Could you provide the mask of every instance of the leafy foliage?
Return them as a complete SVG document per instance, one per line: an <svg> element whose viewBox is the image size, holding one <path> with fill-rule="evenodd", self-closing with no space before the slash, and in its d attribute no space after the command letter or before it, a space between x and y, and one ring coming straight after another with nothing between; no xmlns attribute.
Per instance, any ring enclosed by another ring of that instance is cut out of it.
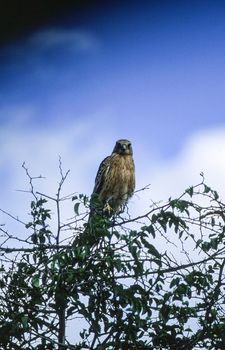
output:
<svg viewBox="0 0 225 350"><path fill-rule="evenodd" d="M225 309L224 276L225 254L224 240L225 224L224 204L220 200L218 193L203 182L198 185L190 187L178 198L172 199L161 205L154 204L145 215L134 218L117 216L109 219L96 210L88 226L85 208L89 207L89 200L85 195L61 197L61 190L66 177L60 167L61 179L56 197L35 193L32 185L31 220L23 227L28 232L25 239L16 238L1 227L2 232L0 278L0 349L24 350L65 349L127 350L156 349L225 349ZM63 223L61 217L61 205L73 198L74 216L69 223ZM56 207L56 220L50 208L51 201ZM12 239L16 239L16 244L12 249L7 246ZM73 328L74 336L65 333L67 327Z"/></svg>

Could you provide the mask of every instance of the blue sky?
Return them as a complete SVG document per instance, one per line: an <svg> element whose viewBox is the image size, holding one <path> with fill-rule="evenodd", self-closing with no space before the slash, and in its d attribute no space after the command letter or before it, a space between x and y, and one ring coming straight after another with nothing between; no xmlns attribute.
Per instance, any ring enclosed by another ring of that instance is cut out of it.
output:
<svg viewBox="0 0 225 350"><path fill-rule="evenodd" d="M0 106L35 106L35 115L30 119L35 128L44 119L44 125L51 128L56 122L69 122L72 114L74 119L83 119L104 109L112 112L116 135L128 134L133 139L140 138L161 156L171 156L180 149L181 145L193 131L224 124L223 94L225 82L224 60L225 56L224 38L225 24L225 6L219 1L184 2L158 5L153 6L151 2L141 4L136 2L103 10L98 9L94 14L87 11L79 21L73 21L73 14L63 20L48 24L33 33L29 33L18 41L3 49L3 61L1 65ZM111 118L106 111L105 120Z"/></svg>
<svg viewBox="0 0 225 350"><path fill-rule="evenodd" d="M198 179L200 171L205 171L213 184L220 186L219 171L215 172L215 165L223 167L225 126L225 106L224 102L225 80L225 4L221 1L151 1L145 2L131 1L108 6L83 9L78 12L71 12L58 19L52 20L1 47L0 64L0 105L2 164L1 183L6 197L9 192L15 197L15 189L22 188L26 180L20 166L24 160L33 171L50 177L50 184L46 182L47 189L57 183L57 169L58 155L62 156L66 168L71 168L71 179L69 190L91 193L94 179L100 161L111 152L116 138L129 138L133 143L138 187L151 183L153 196L164 198L179 185L181 190ZM1 206L7 202L3 196Z"/></svg>

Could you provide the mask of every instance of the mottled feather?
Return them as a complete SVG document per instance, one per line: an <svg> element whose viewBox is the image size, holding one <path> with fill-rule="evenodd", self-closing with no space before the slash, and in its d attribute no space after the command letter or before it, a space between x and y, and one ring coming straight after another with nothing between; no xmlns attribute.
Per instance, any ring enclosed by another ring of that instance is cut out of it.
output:
<svg viewBox="0 0 225 350"><path fill-rule="evenodd" d="M111 156L106 157L101 163L96 176L94 189L92 194L97 194L103 206L103 209L107 207L112 209L112 212L116 212L121 211L128 200L133 194L135 186L135 173L132 148L130 141L122 139L117 141L112 153Z"/></svg>

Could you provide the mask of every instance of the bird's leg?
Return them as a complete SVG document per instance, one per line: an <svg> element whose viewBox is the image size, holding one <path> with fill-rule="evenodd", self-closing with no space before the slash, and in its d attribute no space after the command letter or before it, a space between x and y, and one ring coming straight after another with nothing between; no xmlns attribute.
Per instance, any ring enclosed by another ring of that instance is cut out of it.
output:
<svg viewBox="0 0 225 350"><path fill-rule="evenodd" d="M127 207L127 200L122 202L124 203L120 205L119 209L118 214L122 214L125 210Z"/></svg>
<svg viewBox="0 0 225 350"><path fill-rule="evenodd" d="M108 215L111 216L113 212L113 209L110 205L108 201L107 201L103 209L103 212L107 212Z"/></svg>

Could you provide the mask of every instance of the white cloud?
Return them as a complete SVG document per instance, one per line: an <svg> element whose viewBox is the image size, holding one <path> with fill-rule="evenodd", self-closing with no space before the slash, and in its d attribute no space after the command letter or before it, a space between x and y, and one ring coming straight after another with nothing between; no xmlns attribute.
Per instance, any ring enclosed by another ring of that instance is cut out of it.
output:
<svg viewBox="0 0 225 350"><path fill-rule="evenodd" d="M55 197L60 179L59 166L59 156L61 157L63 170L65 172L70 169L69 175L64 187L63 196L76 192L90 195L93 189L95 176L98 166L103 157L107 156L111 146L109 141L112 137L110 128L103 133L97 131L95 126L101 124L101 116L97 121L95 116L91 119L79 121L75 119L63 125L56 123L55 127L43 128L39 126L35 127L29 124L27 117L27 108L24 109L24 118L20 118L13 121L13 118L9 118L11 121L2 126L0 136L1 159L0 157L1 175L0 191L1 189L0 208L1 208L19 217L23 220L27 220L27 214L31 197L25 193L18 192L17 190L29 190L29 182L21 166L24 161L29 169L31 176L37 176L42 175L45 179L36 180L37 190L50 196ZM64 221L73 215L73 205L71 201L65 205L63 213ZM5 217L0 217L0 222L5 222ZM23 114L22 107L20 111L21 117Z"/></svg>
<svg viewBox="0 0 225 350"><path fill-rule="evenodd" d="M37 32L30 37L27 43L39 49L37 50L48 50L57 48L64 49L66 48L74 51L81 52L86 52L95 50L99 46L99 42L93 35L86 31L79 29L68 29L48 28Z"/></svg>
<svg viewBox="0 0 225 350"><path fill-rule="evenodd" d="M14 69L26 65L28 70L35 67L35 71L40 73L43 71L47 74L45 67L46 65L46 56L50 55L51 64L48 68L50 74L51 73L51 69L62 54L67 56L69 60L73 57L79 54L88 54L95 53L100 46L100 40L87 30L80 28L73 29L69 28L48 27L48 28L36 31L26 38L16 43L11 43L4 48L4 53L9 59L9 66ZM16 56L16 61L12 60L12 57L14 60Z"/></svg>
<svg viewBox="0 0 225 350"><path fill-rule="evenodd" d="M28 189L28 182L21 166L24 160L34 176L41 174L47 178L39 181L39 190L51 196L55 195L60 178L58 168L58 157L61 156L64 170L71 170L65 186L64 194L75 192L90 194L93 188L95 175L100 161L111 152L114 140L114 130L96 130L96 123L102 119L94 115L92 120L78 122L75 120L68 125L58 126L53 129L32 128L27 126L27 118L19 125L11 123L2 127L0 140L1 156L0 164L2 171L0 208L11 210L16 214L24 213L24 209L20 202L24 202L24 194L19 193L14 190ZM224 198L225 188L224 178L225 170L225 129L219 130L215 129L201 132L192 136L175 158L164 161L157 159L141 164L138 159L138 154L134 154L138 165L136 173L138 189L150 183L150 189L139 193L131 199L130 207L133 214L142 214L147 211L150 204L150 199L155 201L166 200L171 196L178 196L188 187L201 181L200 172L204 172L206 182L218 191ZM149 157L147 148L144 159ZM26 108L23 115L27 115Z"/></svg>
<svg viewBox="0 0 225 350"><path fill-rule="evenodd" d="M140 198L135 200L138 212L146 210L149 205L149 198L155 201L166 200L171 196L175 197L181 194L187 188L202 181L200 174L203 171L206 183L214 189L218 191L222 198L225 199L225 183L224 179L225 175L225 129L214 129L212 130L204 130L198 133L193 134L177 155L173 159L169 159L164 161L155 159L155 162L145 163L137 170L137 175L140 187L145 186L150 183L150 189L139 194ZM148 154L146 154L146 159L148 159Z"/></svg>

